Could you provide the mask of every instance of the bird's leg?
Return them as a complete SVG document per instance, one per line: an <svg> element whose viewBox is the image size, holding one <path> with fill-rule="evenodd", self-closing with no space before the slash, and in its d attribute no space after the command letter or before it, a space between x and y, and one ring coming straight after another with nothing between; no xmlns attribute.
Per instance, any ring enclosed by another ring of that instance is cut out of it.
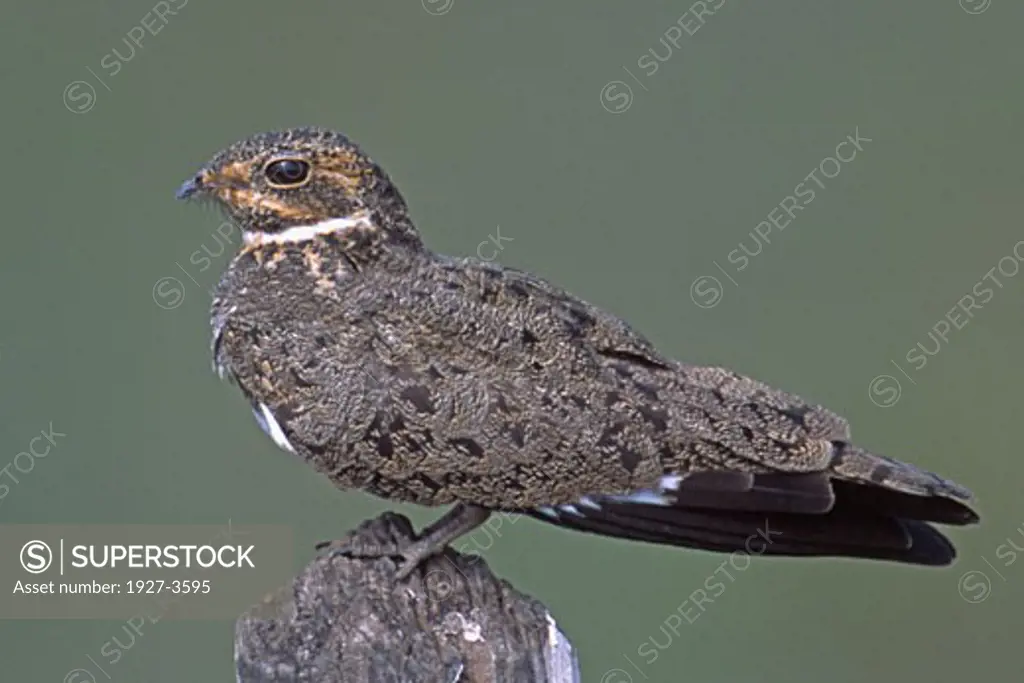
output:
<svg viewBox="0 0 1024 683"><path fill-rule="evenodd" d="M394 538L368 540L355 534L340 542L324 542L317 544L317 549L330 548L330 552L350 557L363 558L395 557L402 559L395 576L397 580L405 579L424 560L443 551L455 539L475 529L488 519L490 512L487 508L469 504L459 503L431 525L424 529L415 542L410 543Z"/></svg>
<svg viewBox="0 0 1024 683"><path fill-rule="evenodd" d="M417 541L405 548L400 554L403 560L396 573L396 579L401 580L409 576L418 565L428 558L443 551L455 539L474 530L489 518L491 512L486 508L469 504L459 503L439 519L424 530Z"/></svg>

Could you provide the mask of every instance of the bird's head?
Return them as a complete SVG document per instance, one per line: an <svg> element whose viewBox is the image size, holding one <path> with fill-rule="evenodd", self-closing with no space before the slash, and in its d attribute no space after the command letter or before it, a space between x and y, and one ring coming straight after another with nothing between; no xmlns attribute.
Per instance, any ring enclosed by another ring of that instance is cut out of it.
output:
<svg viewBox="0 0 1024 683"><path fill-rule="evenodd" d="M405 202L384 171L342 134L323 129L299 128L259 134L235 143L217 154L177 190L178 199L205 198L218 203L242 230L247 242L298 242L316 235L349 231L375 231L373 242L396 241L419 244L419 237L409 218Z"/></svg>

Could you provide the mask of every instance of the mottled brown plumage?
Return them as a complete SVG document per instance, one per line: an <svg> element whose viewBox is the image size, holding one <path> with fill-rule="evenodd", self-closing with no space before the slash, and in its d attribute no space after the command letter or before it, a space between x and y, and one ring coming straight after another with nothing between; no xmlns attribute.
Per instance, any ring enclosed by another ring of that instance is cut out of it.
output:
<svg viewBox="0 0 1024 683"><path fill-rule="evenodd" d="M342 488L358 488L388 499L431 505L459 504L412 548L346 548L347 553L402 553L404 574L455 537L483 521L491 510L524 512L554 524L620 537L721 551L748 549L760 531L765 554L855 556L924 564L948 564L955 555L952 545L926 522L974 523L967 490L935 475L852 446L846 421L827 410L725 369L684 364L666 357L623 321L528 273L481 261L437 255L423 245L402 198L385 173L344 136L329 131L298 129L255 136L223 151L182 187L179 196L213 196L246 233L246 244L222 276L213 307L215 364L249 397L259 422L281 447L294 451Z"/></svg>

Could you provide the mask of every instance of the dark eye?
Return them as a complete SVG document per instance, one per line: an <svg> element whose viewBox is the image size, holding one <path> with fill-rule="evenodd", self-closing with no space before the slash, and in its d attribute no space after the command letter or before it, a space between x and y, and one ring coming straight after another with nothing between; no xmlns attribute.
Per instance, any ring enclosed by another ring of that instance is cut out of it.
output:
<svg viewBox="0 0 1024 683"><path fill-rule="evenodd" d="M286 188L300 186L308 180L310 172L310 164L304 160L287 158L272 161L265 167L264 172L271 185L280 188Z"/></svg>

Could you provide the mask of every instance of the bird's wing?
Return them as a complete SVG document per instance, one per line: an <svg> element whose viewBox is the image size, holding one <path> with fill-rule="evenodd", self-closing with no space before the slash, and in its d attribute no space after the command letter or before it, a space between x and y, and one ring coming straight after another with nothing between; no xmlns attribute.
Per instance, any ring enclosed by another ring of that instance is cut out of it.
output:
<svg viewBox="0 0 1024 683"><path fill-rule="evenodd" d="M851 444L848 422L828 409L723 368L685 365L662 357L652 344L618 318L579 301L547 283L516 272L512 280L552 299L586 337L585 345L599 354L620 382L618 393L628 396L635 410L667 420L666 432L678 432L658 443L675 445L672 452L661 451L662 469L654 484L610 495L596 490L573 503L535 508L531 514L550 523L607 535L723 551L750 550L752 539L764 539L758 546L766 554L855 556L922 564L947 564L955 555L951 544L926 522L960 525L977 522L977 515L964 504L971 494L959 485L906 463L873 454Z"/></svg>

